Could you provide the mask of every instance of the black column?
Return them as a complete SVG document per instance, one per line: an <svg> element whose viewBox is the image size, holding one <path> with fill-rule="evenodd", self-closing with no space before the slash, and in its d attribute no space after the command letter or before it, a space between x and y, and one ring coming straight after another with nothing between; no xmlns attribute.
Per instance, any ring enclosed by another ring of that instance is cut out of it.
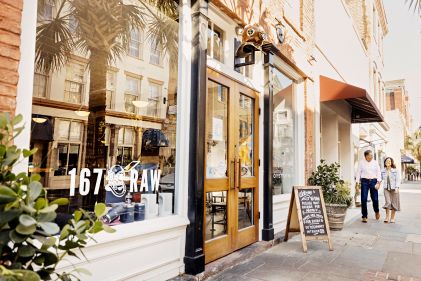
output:
<svg viewBox="0 0 421 281"><path fill-rule="evenodd" d="M207 0L191 0L192 22L192 47L191 78L191 101L190 116L189 161L188 192L188 216L190 223L187 227L186 232L186 244L184 261L186 273L195 275L205 270L205 264L203 235L204 203L204 177L205 141L206 109L207 77L207 35L208 21L207 16L208 8L208 4Z"/></svg>
<svg viewBox="0 0 421 281"><path fill-rule="evenodd" d="M263 98L263 128L264 126L263 135L263 190L264 188L263 197L263 219L262 240L269 241L274 239L273 216L273 196L272 189L273 185L272 180L272 171L273 165L272 161L273 157L273 85L272 81L273 61L273 55L271 52L267 52L264 58L265 86Z"/></svg>

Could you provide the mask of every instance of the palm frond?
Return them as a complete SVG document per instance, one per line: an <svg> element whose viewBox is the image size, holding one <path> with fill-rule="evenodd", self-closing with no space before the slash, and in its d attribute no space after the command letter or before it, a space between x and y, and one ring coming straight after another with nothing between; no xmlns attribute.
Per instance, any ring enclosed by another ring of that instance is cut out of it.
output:
<svg viewBox="0 0 421 281"><path fill-rule="evenodd" d="M160 12L173 19L178 19L178 5L176 1L172 0L149 0L148 2L152 5L156 7ZM143 0L139 0L141 1Z"/></svg>
<svg viewBox="0 0 421 281"><path fill-rule="evenodd" d="M71 33L68 27L66 19L62 18L54 18L52 21L41 24L37 28L35 56L36 65L36 69L45 73L47 73L53 70L58 70L67 62L67 58L75 46Z"/></svg>
<svg viewBox="0 0 421 281"><path fill-rule="evenodd" d="M413 12L418 13L421 17L421 0L405 0L405 3L408 4L409 4L409 8L413 10Z"/></svg>

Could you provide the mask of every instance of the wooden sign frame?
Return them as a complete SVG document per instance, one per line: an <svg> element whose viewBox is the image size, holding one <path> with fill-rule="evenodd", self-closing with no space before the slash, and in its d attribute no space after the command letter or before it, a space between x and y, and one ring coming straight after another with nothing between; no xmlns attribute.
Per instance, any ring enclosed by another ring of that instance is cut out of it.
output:
<svg viewBox="0 0 421 281"><path fill-rule="evenodd" d="M291 194L291 198L286 228L285 233L284 241L288 241L288 237L290 232L300 232L302 240L303 249L306 254L307 251L307 241L314 240L320 240L328 242L329 250L333 252L333 246L330 234L329 224L323 196L323 192L320 186L294 186ZM298 195L298 189L319 190L320 197L321 201L321 206L322 208L326 231L325 235L310 236L306 236L303 221L301 210L301 207Z"/></svg>

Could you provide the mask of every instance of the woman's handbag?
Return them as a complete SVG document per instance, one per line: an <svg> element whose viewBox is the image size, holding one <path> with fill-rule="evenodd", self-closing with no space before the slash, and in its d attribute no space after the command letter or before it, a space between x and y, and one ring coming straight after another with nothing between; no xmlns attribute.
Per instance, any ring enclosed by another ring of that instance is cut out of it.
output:
<svg viewBox="0 0 421 281"><path fill-rule="evenodd" d="M361 206L360 187L360 183L357 182L355 185L355 193L354 197L355 205L356 207L360 207Z"/></svg>

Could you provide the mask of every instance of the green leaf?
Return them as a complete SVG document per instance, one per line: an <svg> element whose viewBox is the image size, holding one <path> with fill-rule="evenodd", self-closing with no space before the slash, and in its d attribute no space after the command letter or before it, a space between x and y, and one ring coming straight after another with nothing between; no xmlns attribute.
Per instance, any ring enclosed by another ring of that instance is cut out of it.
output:
<svg viewBox="0 0 421 281"><path fill-rule="evenodd" d="M50 252L46 252L48 253L44 253L43 255L45 259L44 264L45 267L49 267L47 266L54 264L58 262L58 257L54 254Z"/></svg>
<svg viewBox="0 0 421 281"><path fill-rule="evenodd" d="M73 270L80 274L84 274L90 276L92 275L90 271L84 268L76 268Z"/></svg>
<svg viewBox="0 0 421 281"><path fill-rule="evenodd" d="M39 181L41 180L41 176L38 174L34 174L36 173L32 174L31 174L30 179L31 183L33 181Z"/></svg>
<svg viewBox="0 0 421 281"><path fill-rule="evenodd" d="M37 222L34 218L26 214L22 214L19 218L19 222L26 227L29 227L36 224Z"/></svg>
<svg viewBox="0 0 421 281"><path fill-rule="evenodd" d="M40 210L44 208L47 204L47 202L45 198L38 198L35 203L35 206L34 206L36 210Z"/></svg>
<svg viewBox="0 0 421 281"><path fill-rule="evenodd" d="M56 223L50 222L39 222L38 225L39 226L44 230L47 234L54 235L58 233L59 233L60 229Z"/></svg>
<svg viewBox="0 0 421 281"><path fill-rule="evenodd" d="M28 187L29 189L29 200L32 202L36 200L41 193L42 189L42 186L40 182L39 182L34 181L30 183Z"/></svg>
<svg viewBox="0 0 421 281"><path fill-rule="evenodd" d="M101 218L103 216L107 213L106 206L104 203L97 203L95 206L94 210L95 212L95 216L96 214L97 218Z"/></svg>
<svg viewBox="0 0 421 281"><path fill-rule="evenodd" d="M82 216L82 212L78 210L74 212L74 219L77 223L81 218Z"/></svg>
<svg viewBox="0 0 421 281"><path fill-rule="evenodd" d="M19 234L16 230L12 230L11 232L10 230L9 236L12 241L16 243L21 243L26 240L28 236L27 235L23 235Z"/></svg>
<svg viewBox="0 0 421 281"><path fill-rule="evenodd" d="M26 205L22 205L22 209L26 212L31 214L36 212L36 211L32 206Z"/></svg>
<svg viewBox="0 0 421 281"><path fill-rule="evenodd" d="M37 218L39 222L50 222L54 220L56 218L57 214L56 212L49 212L47 213L40 213Z"/></svg>
<svg viewBox="0 0 421 281"><path fill-rule="evenodd" d="M55 204L59 205L59 206L63 205L67 205L69 204L69 200L66 198L59 198L55 200L53 200L50 204L50 205Z"/></svg>
<svg viewBox="0 0 421 281"><path fill-rule="evenodd" d="M113 228L106 224L103 224L102 226L105 232L109 233L113 233L116 232L116 229Z"/></svg>
<svg viewBox="0 0 421 281"><path fill-rule="evenodd" d="M30 257L34 255L35 254L35 250L32 246L28 245L22 245L24 246L20 246L18 250L18 255L22 257Z"/></svg>
<svg viewBox="0 0 421 281"><path fill-rule="evenodd" d="M18 209L10 209L12 210L4 211L2 212L0 216L0 225L4 224L16 218L20 215L22 211Z"/></svg>
<svg viewBox="0 0 421 281"><path fill-rule="evenodd" d="M20 234L25 235L30 235L34 233L36 229L36 225L34 225L28 226L28 227L21 224L20 224L16 227L16 231Z"/></svg>
<svg viewBox="0 0 421 281"><path fill-rule="evenodd" d="M103 230L104 229L103 227L103 223L100 221L95 221L95 222L90 232L93 233L97 233Z"/></svg>
<svg viewBox="0 0 421 281"><path fill-rule="evenodd" d="M52 204L54 205L51 205L40 210L39 212L42 213L54 212L58 207L58 205L56 204Z"/></svg>
<svg viewBox="0 0 421 281"><path fill-rule="evenodd" d="M22 123L23 118L22 114L19 114L15 116L11 121L12 125L16 125L20 123L21 121Z"/></svg>
<svg viewBox="0 0 421 281"><path fill-rule="evenodd" d="M11 279L9 280L18 281L39 281L41 280L38 274L34 272L29 270L15 269L16 270L11 270L12 272L16 274L15 276L14 274L15 279ZM3 279L0 279L1 280L3 281ZM6 278L5 280L7 280Z"/></svg>
<svg viewBox="0 0 421 281"><path fill-rule="evenodd" d="M56 244L57 238L55 237L48 237L43 244L42 247L43 250L46 250Z"/></svg>
<svg viewBox="0 0 421 281"><path fill-rule="evenodd" d="M17 195L14 190L6 186L2 185L0 185L0 204L9 203L14 201L17 199Z"/></svg>
<svg viewBox="0 0 421 281"><path fill-rule="evenodd" d="M3 157L5 155L6 151L6 147L4 145L0 145L0 157Z"/></svg>

